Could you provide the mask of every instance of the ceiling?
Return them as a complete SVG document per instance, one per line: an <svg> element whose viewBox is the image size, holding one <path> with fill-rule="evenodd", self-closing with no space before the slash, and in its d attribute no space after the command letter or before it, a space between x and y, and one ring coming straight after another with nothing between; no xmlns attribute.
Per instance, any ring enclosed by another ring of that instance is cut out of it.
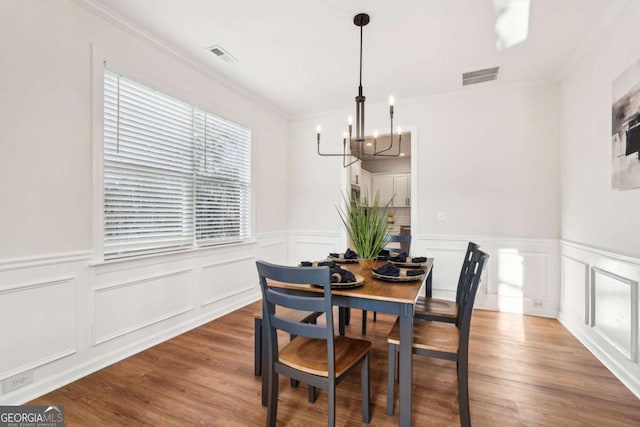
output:
<svg viewBox="0 0 640 427"><path fill-rule="evenodd" d="M567 65L594 35L604 20L628 0L531 0L527 38L514 46L499 50L497 46L496 19L499 10L510 2L521 2L526 0L242 0L96 0L102 4L183 52L210 67L230 81L244 87L293 117L353 106L358 84L359 29L353 23L353 15L362 12L368 13L372 20L364 29L363 87L368 103L385 102L391 93L396 97L396 114L402 110L402 100L445 92L470 89L461 85L461 73L500 65L499 81L481 84L490 85L557 79ZM238 60L234 64L226 63L205 48L218 44Z"/></svg>

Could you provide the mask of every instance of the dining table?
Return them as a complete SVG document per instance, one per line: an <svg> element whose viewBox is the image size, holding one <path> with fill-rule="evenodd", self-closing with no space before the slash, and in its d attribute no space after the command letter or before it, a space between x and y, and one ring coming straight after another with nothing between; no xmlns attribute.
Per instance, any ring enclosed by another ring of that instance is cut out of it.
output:
<svg viewBox="0 0 640 427"><path fill-rule="evenodd" d="M423 288L428 296L431 292L434 258L427 258L426 262L418 268L424 270L424 274L415 280L399 281L389 281L374 277L371 269L362 268L358 263L342 263L341 267L349 270L365 279L361 286L349 288L337 288L332 289L333 304L341 308L358 309L394 314L399 316L400 338L398 363L399 367L399 426L408 426L412 425L412 347L414 306ZM286 288L287 284L276 282L270 282L270 286ZM383 265L386 261L378 260L372 269L376 269ZM321 288L309 286L309 291L322 292ZM266 389L263 383L263 394Z"/></svg>

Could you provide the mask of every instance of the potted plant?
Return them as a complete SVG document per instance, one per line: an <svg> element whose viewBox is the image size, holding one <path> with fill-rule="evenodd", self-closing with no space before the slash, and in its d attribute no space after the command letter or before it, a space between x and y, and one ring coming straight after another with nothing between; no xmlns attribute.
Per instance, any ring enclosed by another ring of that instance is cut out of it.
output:
<svg viewBox="0 0 640 427"><path fill-rule="evenodd" d="M389 228L389 224L387 220L387 210L391 202L391 199L384 205L380 207L379 193L376 193L372 206L367 206L357 199L348 200L344 197L344 206L337 209L343 223L350 239L358 256L358 260L362 268L372 268L376 260L378 255L385 245L385 238Z"/></svg>

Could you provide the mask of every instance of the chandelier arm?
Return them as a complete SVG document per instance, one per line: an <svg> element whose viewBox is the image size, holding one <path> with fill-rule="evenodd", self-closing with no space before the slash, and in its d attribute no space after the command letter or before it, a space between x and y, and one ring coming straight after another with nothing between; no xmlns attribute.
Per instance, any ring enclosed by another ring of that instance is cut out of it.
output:
<svg viewBox="0 0 640 427"><path fill-rule="evenodd" d="M356 157L353 154L349 153L350 154L345 153L341 154L337 153L321 153L318 145L318 149L317 152L320 156L339 157L349 157L353 156Z"/></svg>
<svg viewBox="0 0 640 427"><path fill-rule="evenodd" d="M346 163L346 157L347 156L343 157L343 167L345 167L345 168L359 161L361 161L361 159L357 157L352 161L348 163Z"/></svg>
<svg viewBox="0 0 640 427"><path fill-rule="evenodd" d="M401 139L401 135L399 135L398 146L398 152L395 154L380 154L390 150L393 146L393 143L387 148L376 153L375 152L375 157L400 157L401 151L401 145L402 141Z"/></svg>
<svg viewBox="0 0 640 427"><path fill-rule="evenodd" d="M351 154L346 154L346 150L343 144L343 152L342 154L334 153L321 153L320 150L320 138L318 134L317 151L318 155L322 156L333 157L344 157L351 156Z"/></svg>
<svg viewBox="0 0 640 427"><path fill-rule="evenodd" d="M347 153L346 150L346 144L343 140L343 152L342 154L336 153L324 153L320 152L320 137L318 134L317 145L317 151L318 155L328 157L343 157L343 166L345 162L344 160L348 157L356 157L357 160L360 160L360 158L352 153ZM352 164L356 162L352 162L348 164L344 167L351 165L349 164Z"/></svg>
<svg viewBox="0 0 640 427"><path fill-rule="evenodd" d="M398 145L398 152L395 154L382 154L392 149L394 144L393 125L393 114L394 112L393 105L390 105L390 145L385 149L378 151L374 150L374 156L391 157L399 157L401 153L401 134L398 135L399 139L398 140L399 144Z"/></svg>

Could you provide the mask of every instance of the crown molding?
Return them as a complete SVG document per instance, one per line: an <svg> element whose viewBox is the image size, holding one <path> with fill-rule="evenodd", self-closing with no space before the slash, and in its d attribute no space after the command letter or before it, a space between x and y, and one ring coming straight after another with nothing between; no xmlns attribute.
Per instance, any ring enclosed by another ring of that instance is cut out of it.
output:
<svg viewBox="0 0 640 427"><path fill-rule="evenodd" d="M99 0L71 0L93 13L97 16L123 29L141 40L151 43L182 63L202 73L207 77L219 84L220 84L239 95L255 103L272 112L276 115L286 120L291 120L291 115L280 107L265 99L235 82L222 76L210 67L202 62L185 53L157 35L150 32L119 13L110 8Z"/></svg>

